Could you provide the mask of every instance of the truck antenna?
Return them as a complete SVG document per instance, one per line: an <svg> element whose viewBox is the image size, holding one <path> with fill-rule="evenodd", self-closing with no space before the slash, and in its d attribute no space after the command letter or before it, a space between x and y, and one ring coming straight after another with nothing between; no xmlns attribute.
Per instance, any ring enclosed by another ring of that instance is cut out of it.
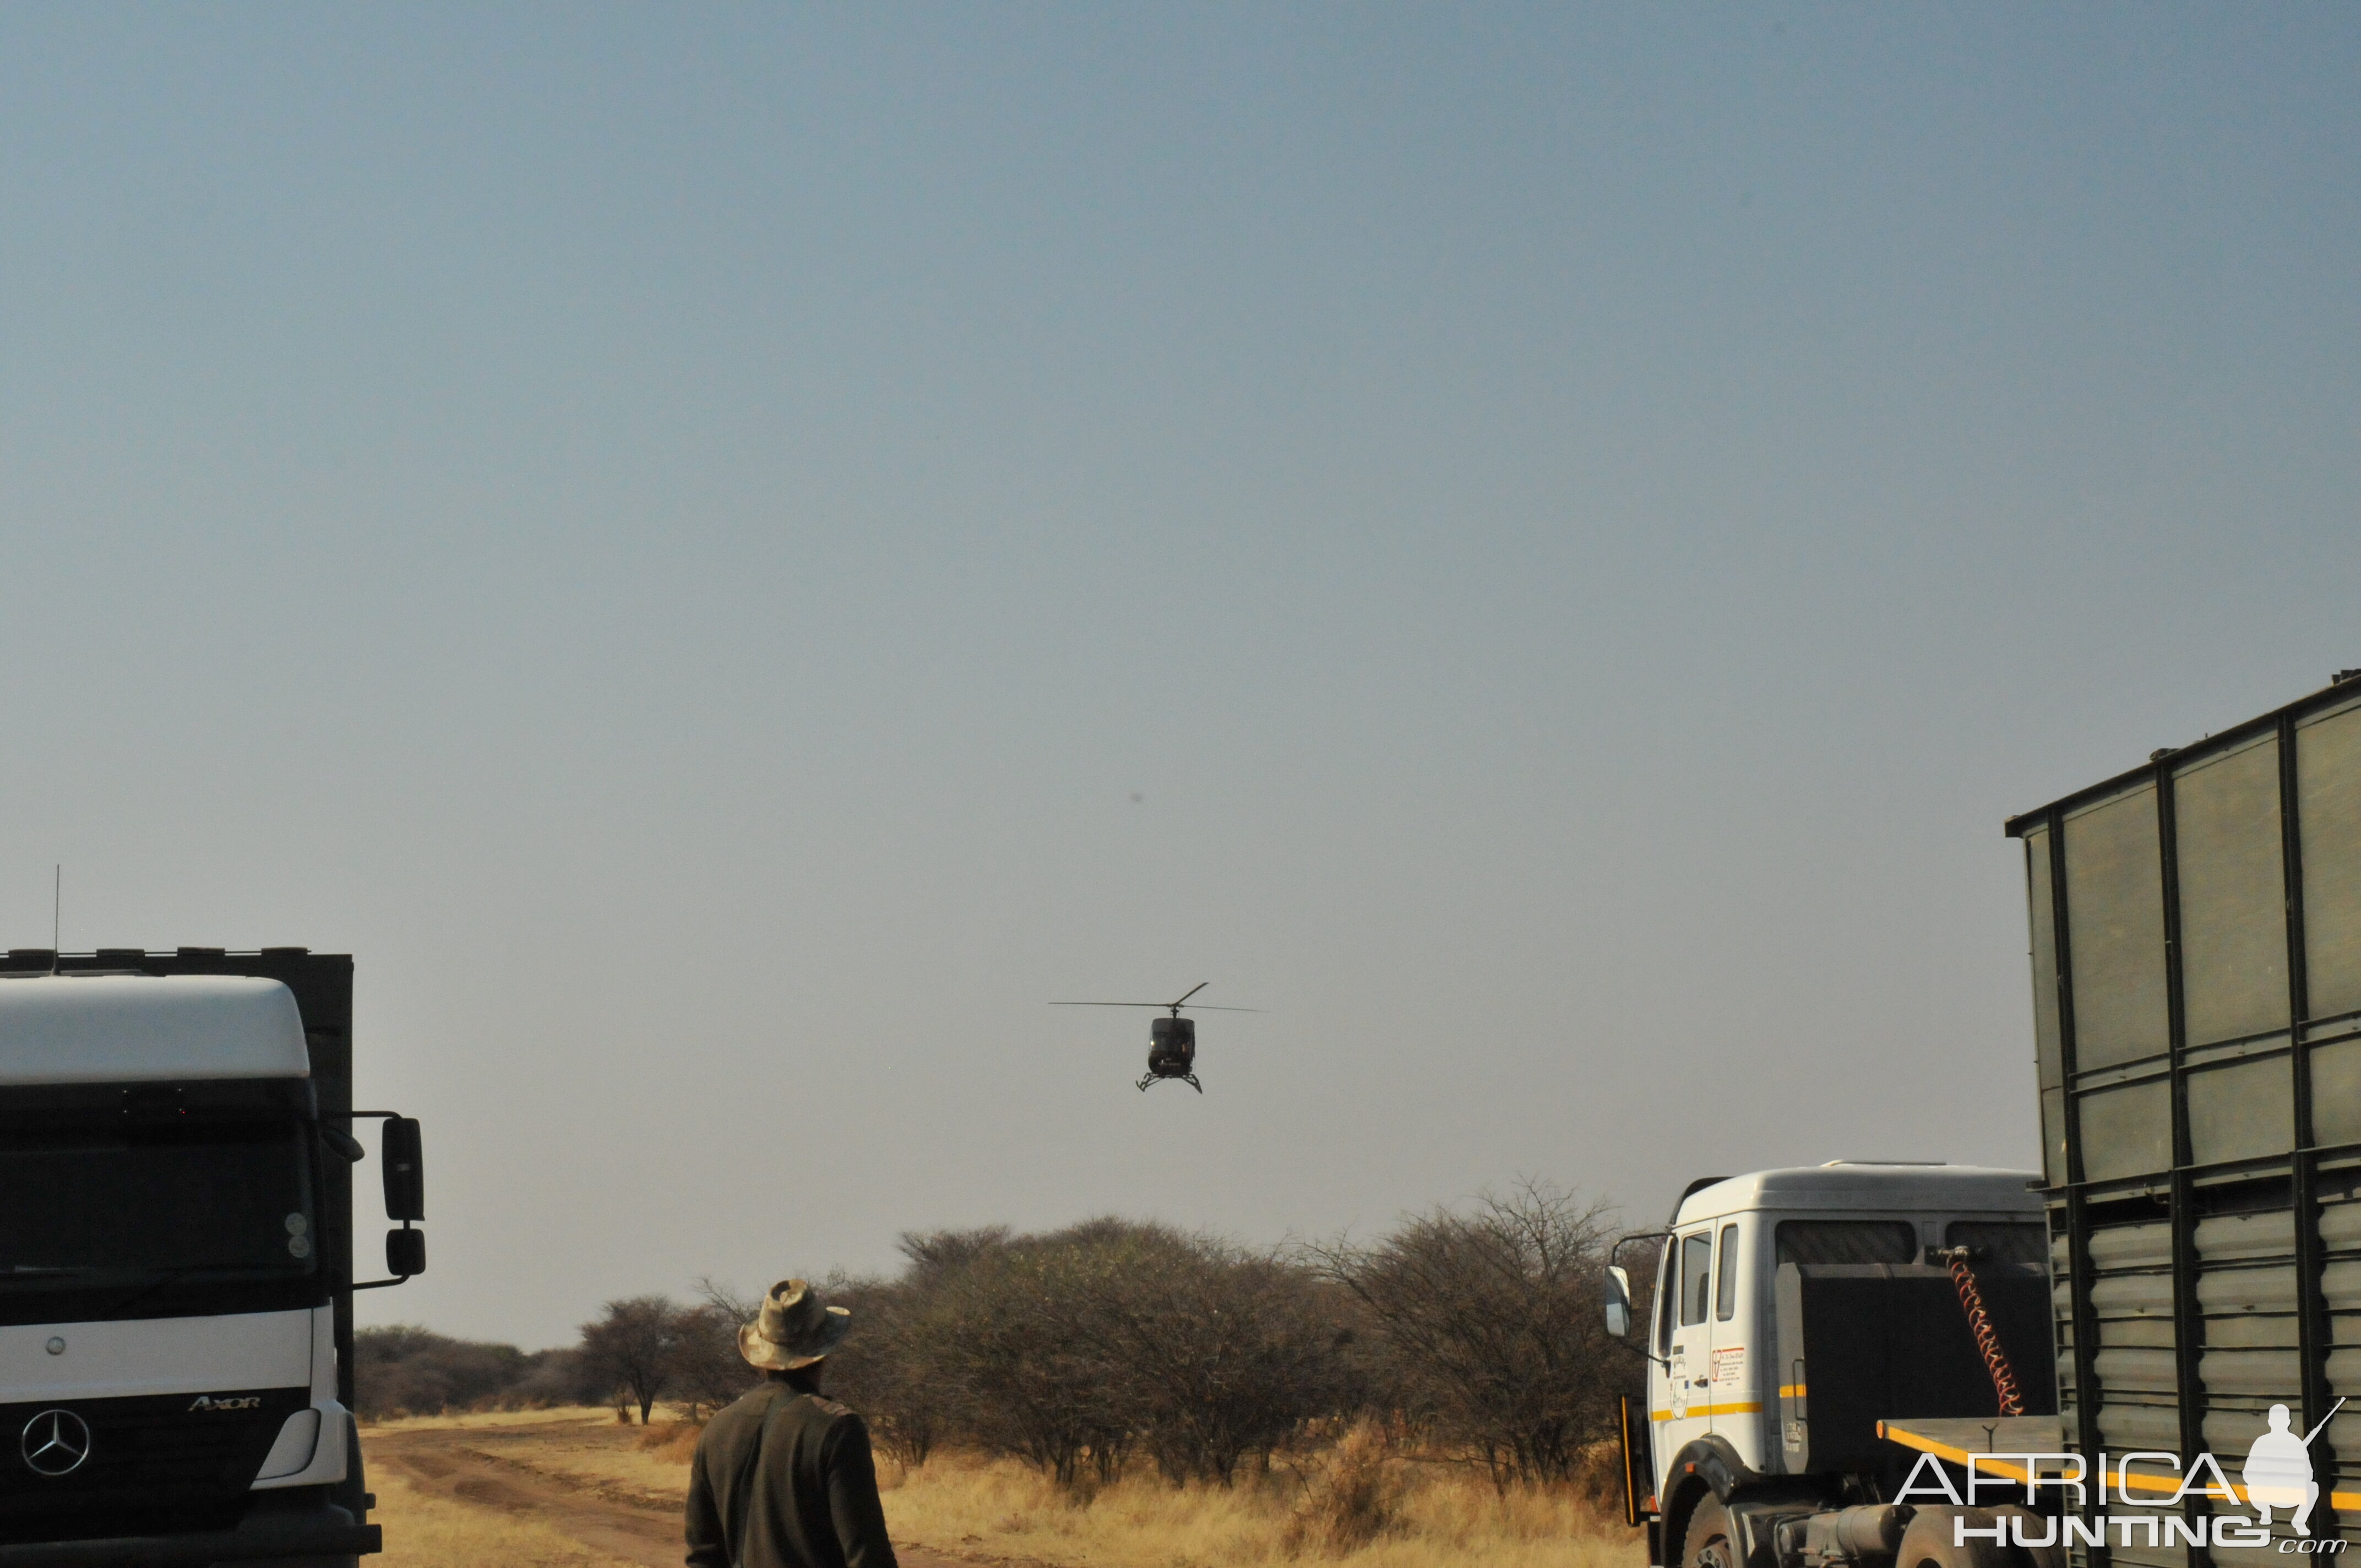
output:
<svg viewBox="0 0 2361 1568"><path fill-rule="evenodd" d="M53 927L51 975L60 973L60 958L59 949L61 928L61 862L53 865Z"/></svg>

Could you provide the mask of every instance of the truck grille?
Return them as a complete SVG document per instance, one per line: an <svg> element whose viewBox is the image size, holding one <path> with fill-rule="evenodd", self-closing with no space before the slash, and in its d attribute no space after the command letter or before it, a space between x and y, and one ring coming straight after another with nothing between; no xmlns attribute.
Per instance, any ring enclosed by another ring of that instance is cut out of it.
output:
<svg viewBox="0 0 2361 1568"><path fill-rule="evenodd" d="M135 1533L141 1529L211 1530L234 1528L244 1510L253 1479L288 1416L310 1403L306 1388L280 1388L105 1399L53 1400L0 1405L0 1543ZM69 1458L78 1436L71 1420L63 1423L68 1445L40 1453L60 1425L38 1419L54 1410L66 1412L88 1430L87 1456L61 1475L45 1475L28 1458L28 1448L44 1467L56 1470Z"/></svg>

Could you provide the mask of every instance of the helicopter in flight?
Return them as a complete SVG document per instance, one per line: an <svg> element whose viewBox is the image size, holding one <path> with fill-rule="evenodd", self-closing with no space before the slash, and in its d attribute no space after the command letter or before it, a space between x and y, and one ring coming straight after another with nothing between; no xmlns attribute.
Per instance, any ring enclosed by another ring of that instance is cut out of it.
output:
<svg viewBox="0 0 2361 1568"><path fill-rule="evenodd" d="M1189 1003L1191 998L1210 985L1209 981L1200 983L1171 1003L1088 1002L1053 1002L1052 1006L1142 1007L1167 1011L1169 1016L1153 1019L1147 1074L1136 1085L1143 1092L1158 1080L1178 1080L1202 1094L1202 1085L1194 1073L1195 1022L1180 1015L1184 1005L1200 1010L1257 1012L1262 1010Z"/></svg>

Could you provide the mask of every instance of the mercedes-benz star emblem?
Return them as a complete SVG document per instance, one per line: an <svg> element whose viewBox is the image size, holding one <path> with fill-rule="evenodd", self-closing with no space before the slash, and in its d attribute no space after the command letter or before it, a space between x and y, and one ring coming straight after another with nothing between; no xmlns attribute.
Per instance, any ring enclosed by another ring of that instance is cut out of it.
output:
<svg viewBox="0 0 2361 1568"><path fill-rule="evenodd" d="M24 1427L19 1445L27 1465L36 1473L48 1477L60 1477L74 1471L87 1459L93 1443L90 1431L83 1420L70 1410L54 1409L36 1414Z"/></svg>

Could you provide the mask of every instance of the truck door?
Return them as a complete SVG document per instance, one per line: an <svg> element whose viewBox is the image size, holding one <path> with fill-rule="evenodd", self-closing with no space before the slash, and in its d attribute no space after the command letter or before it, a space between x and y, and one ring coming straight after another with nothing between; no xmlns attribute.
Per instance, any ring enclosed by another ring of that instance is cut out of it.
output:
<svg viewBox="0 0 2361 1568"><path fill-rule="evenodd" d="M1712 1431L1711 1335L1713 1227L1707 1224L1677 1234L1666 1271L1678 1287L1658 1325L1664 1336L1665 1404L1651 1412L1656 1425L1658 1465L1666 1465L1684 1445Z"/></svg>
<svg viewBox="0 0 2361 1568"><path fill-rule="evenodd" d="M1731 1218L1717 1226L1713 1323L1708 1381L1712 1431L1731 1443L1746 1464L1766 1473L1773 1467L1764 1464L1763 1375L1768 1354L1752 1259L1759 1226L1750 1218Z"/></svg>

